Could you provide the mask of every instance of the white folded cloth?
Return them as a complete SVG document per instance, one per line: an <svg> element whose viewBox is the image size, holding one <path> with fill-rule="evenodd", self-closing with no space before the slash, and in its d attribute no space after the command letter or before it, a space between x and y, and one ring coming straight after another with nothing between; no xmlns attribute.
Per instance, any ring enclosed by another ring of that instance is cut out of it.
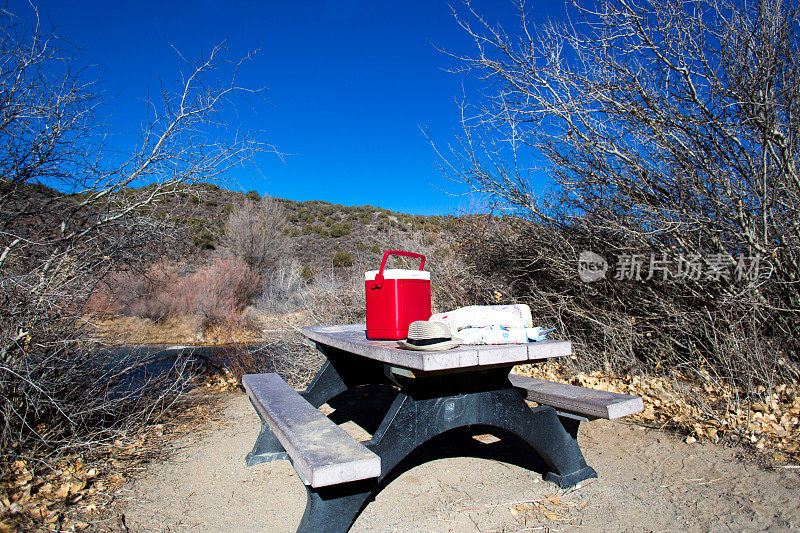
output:
<svg viewBox="0 0 800 533"><path fill-rule="evenodd" d="M435 314L430 317L430 321L439 321L447 323L453 332L457 332L465 328L474 327L482 327L497 325L507 328L533 328L531 310L527 304L513 304L511 305L477 306L478 305L462 307L448 312Z"/></svg>
<svg viewBox="0 0 800 533"><path fill-rule="evenodd" d="M458 333L459 338L467 345L500 344L516 344L544 340L546 336L552 329L542 329L541 327L527 328L504 328L501 326L493 325L484 327L476 328L471 327L462 329Z"/></svg>
<svg viewBox="0 0 800 533"><path fill-rule="evenodd" d="M510 305L484 306L467 306L443 313L438 313L431 316L430 321L443 322L448 325L453 335L461 339L464 344L472 345L485 344L512 344L543 340L552 329L544 329L532 326L532 316L529 306L525 304L514 304Z"/></svg>

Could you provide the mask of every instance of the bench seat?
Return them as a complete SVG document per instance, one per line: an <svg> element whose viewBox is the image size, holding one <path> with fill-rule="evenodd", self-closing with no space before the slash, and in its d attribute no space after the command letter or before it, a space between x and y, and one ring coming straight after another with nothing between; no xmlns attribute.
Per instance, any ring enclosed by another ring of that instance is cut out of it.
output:
<svg viewBox="0 0 800 533"><path fill-rule="evenodd" d="M247 394L262 420L269 428L288 454L296 471L305 484L315 488L378 477L381 473L380 457L368 449L316 409L276 373L243 375L242 381Z"/></svg>
<svg viewBox="0 0 800 533"><path fill-rule="evenodd" d="M643 400L639 397L548 381L526 376L510 374L509 379L512 384L523 391L528 399L540 404L553 406L556 410L591 418L617 419L643 410Z"/></svg>

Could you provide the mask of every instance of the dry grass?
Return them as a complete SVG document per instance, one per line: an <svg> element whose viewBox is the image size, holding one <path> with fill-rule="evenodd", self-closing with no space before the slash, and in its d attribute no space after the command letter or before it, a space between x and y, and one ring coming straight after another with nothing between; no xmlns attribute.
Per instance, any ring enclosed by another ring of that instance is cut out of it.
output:
<svg viewBox="0 0 800 533"><path fill-rule="evenodd" d="M213 345L258 342L265 339L264 334L254 322L257 317L247 312L245 319L233 324L227 323L204 323L203 319L196 315L171 315L160 321L155 321L145 318L122 316L100 316L87 318L94 330L93 335L107 345L146 345L150 344L187 345Z"/></svg>
<svg viewBox="0 0 800 533"><path fill-rule="evenodd" d="M94 330L92 334L106 344L116 345L163 344L192 344L201 340L203 328L202 321L199 317L192 315L167 316L163 321L155 321L151 319L132 316L99 316L89 317L88 321Z"/></svg>
<svg viewBox="0 0 800 533"><path fill-rule="evenodd" d="M577 525L580 519L581 511L588 507L591 503L579 489L593 481L579 483L576 487L568 489L555 491L540 498L504 502L473 507L468 507L456 509L456 513L492 513L496 511L508 511L517 523L520 531L535 531L540 530L549 531L551 527L557 527L564 524ZM469 517L475 523L473 516Z"/></svg>

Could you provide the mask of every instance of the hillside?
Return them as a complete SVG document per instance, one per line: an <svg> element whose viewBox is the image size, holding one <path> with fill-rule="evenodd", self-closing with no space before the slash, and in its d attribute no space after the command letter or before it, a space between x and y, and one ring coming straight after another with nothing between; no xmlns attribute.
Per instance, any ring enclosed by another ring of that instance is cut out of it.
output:
<svg viewBox="0 0 800 533"><path fill-rule="evenodd" d="M454 231L458 219L453 216L430 216L405 214L374 206L346 206L318 200L301 202L287 199L272 198L283 212L283 234L287 253L315 271L327 269L349 263L347 257L367 263L376 263L381 253L391 246L407 242L411 234L431 244L435 236ZM229 190L212 183L198 183L181 189L174 194L165 197L149 208L134 211L133 217L148 218L162 226L157 238L138 243L136 264L154 263L159 261L184 262L195 265L206 261L219 246L224 234L226 220L238 207L260 201L261 197L254 190L246 193ZM22 215L13 220L15 230L27 239L42 242L52 242L58 238L58 227L65 218L74 226L79 227L102 211L101 205L77 207L84 196L79 194L66 195L45 185L27 186L24 205L9 206ZM124 189L120 201L146 193L149 187ZM334 262L334 257L338 252L340 261Z"/></svg>
<svg viewBox="0 0 800 533"><path fill-rule="evenodd" d="M430 235L454 230L457 218L452 216L430 216L405 214L373 206L347 206L316 200L303 202L274 198L285 212L285 235L290 242L289 252L300 261L316 270L332 267L335 253L342 252L374 261L371 256L379 256L390 244L397 243L412 233ZM257 192L242 193L229 190L210 183L202 183L185 189L160 203L158 211L164 213L180 213L176 218L178 237L175 248L169 254L171 259L198 259L219 245L227 218L238 205L261 200Z"/></svg>
<svg viewBox="0 0 800 533"><path fill-rule="evenodd" d="M88 297L85 309L101 338L113 343L224 343L263 339L263 333L286 325L272 323L299 311L306 321L364 321L363 271L379 268L383 251L397 249L422 253L430 258L425 269L434 271L452 257L453 236L458 228L456 217L411 215L372 206L345 206L317 200L304 202L275 198L262 198L254 191L246 193L232 191L209 183L198 183L164 196L155 204L137 211L130 227L159 225L152 244L143 246L135 260L116 263ZM122 190L123 199L147 197L148 188ZM389 266L418 267L417 260L393 259ZM60 201L70 202L80 197L68 197ZM440 302L448 302L451 298L443 296Z"/></svg>

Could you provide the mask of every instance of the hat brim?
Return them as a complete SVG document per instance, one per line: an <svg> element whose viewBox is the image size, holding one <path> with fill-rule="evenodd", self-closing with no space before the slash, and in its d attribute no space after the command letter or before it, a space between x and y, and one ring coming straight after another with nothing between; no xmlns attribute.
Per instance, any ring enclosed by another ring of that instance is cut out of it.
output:
<svg viewBox="0 0 800 533"><path fill-rule="evenodd" d="M463 344L461 340L457 338L456 338L439 343L427 345L418 345L410 344L403 340L398 340L397 342L400 347L407 350L424 351L440 351L453 349Z"/></svg>

